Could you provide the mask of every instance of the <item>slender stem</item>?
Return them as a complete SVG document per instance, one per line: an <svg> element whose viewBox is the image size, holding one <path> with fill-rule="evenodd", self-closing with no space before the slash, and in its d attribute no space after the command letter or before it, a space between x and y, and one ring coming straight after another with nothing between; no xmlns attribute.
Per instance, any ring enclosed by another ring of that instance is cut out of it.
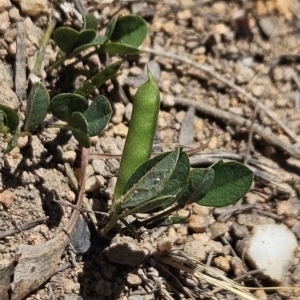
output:
<svg viewBox="0 0 300 300"><path fill-rule="evenodd" d="M170 208L156 215L141 222L141 223L145 225L148 224L153 223L153 222L166 216L179 209L181 207L178 205L175 206Z"/></svg>
<svg viewBox="0 0 300 300"><path fill-rule="evenodd" d="M54 18L50 23L47 29L43 38L41 46L38 54L37 57L32 73L39 77L41 77L41 68L44 57L45 56L46 48L49 42L49 40L54 29L56 25L56 21Z"/></svg>
<svg viewBox="0 0 300 300"><path fill-rule="evenodd" d="M56 128L67 129L68 127L68 125L66 124L52 123L54 124L51 124L47 127L50 128Z"/></svg>
<svg viewBox="0 0 300 300"><path fill-rule="evenodd" d="M102 236L106 236L109 231L116 225L118 220L119 220L119 215L118 215L114 213L113 215L112 213L112 217L111 219L106 226L102 229L100 233L101 233Z"/></svg>
<svg viewBox="0 0 300 300"><path fill-rule="evenodd" d="M59 66L63 64L66 59L65 54L63 57L54 63L51 67L46 70L46 73L49 74L55 69L59 67Z"/></svg>

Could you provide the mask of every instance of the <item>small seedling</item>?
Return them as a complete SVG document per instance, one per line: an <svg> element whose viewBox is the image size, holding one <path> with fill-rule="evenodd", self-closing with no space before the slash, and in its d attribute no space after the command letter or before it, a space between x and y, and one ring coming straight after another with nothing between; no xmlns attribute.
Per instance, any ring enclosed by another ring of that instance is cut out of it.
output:
<svg viewBox="0 0 300 300"><path fill-rule="evenodd" d="M226 162L221 161L206 169L191 169L188 157L181 147L177 147L174 151L163 153L150 159L160 102L159 95L159 88L148 70L148 81L139 88L134 98L132 116L122 158L112 206L110 210L111 219L100 232L104 236L115 226L119 219L141 212L148 213L154 211L158 213L154 218L166 223L174 221L166 218L170 213L192 203L209 206L218 207L232 204L239 200L249 189L253 180L253 174L251 170L242 164L235 162ZM54 97L50 100L49 94L44 84L39 82L32 85L28 98L25 123L23 128L19 129L19 118L17 113L9 107L0 105L0 132L8 145L4 153L11 151L16 145L19 135L33 134L49 112L58 119L58 123L51 124L52 127L69 129L81 145L85 147L90 147L90 137L99 134L109 122L112 112L108 99L102 95L96 97L89 106L87 98L96 89L107 81L116 77L122 62L121 59L107 67L87 80L73 93L67 91ZM84 19L83 28L79 31L66 27L61 27L54 32L54 39L60 49L57 61L49 68L48 74L54 70L63 67L68 59L75 58L74 64L94 54L124 55L141 52L138 48L143 42L147 35L147 24L139 17L131 15L112 19L109 23L104 36L97 36L97 22L94 16L88 14ZM81 58L77 57L79 53L87 49L93 49L89 53ZM39 67L35 68L36 76L40 74ZM42 59L38 57L40 67ZM147 222L151 222L155 219L151 218Z"/></svg>
<svg viewBox="0 0 300 300"><path fill-rule="evenodd" d="M17 112L10 108L2 105L0 107L0 132L5 140L8 144L4 152L8 153L17 145L18 137L20 136L33 134L37 128L44 120L48 113L52 114L59 122L50 125L53 127L63 128L71 130L74 136L83 147L90 147L90 137L97 135L102 131L109 121L112 113L111 107L107 98L103 96L97 96L89 107L86 98L96 89L111 79L115 78L123 61L119 60L105 68L85 81L77 90L72 93L67 92L57 95L50 100L49 94L43 83L39 82L34 83L30 90L27 103L26 118L23 128L19 128L19 118ZM74 64L85 59L90 55L103 53L120 55L136 53L140 53L138 48L143 42L147 35L147 25L144 20L137 16L131 15L119 18L115 17L109 23L105 35L101 36L97 36L97 19L92 15L85 15L82 29L79 31L66 27L62 27L56 30L53 35L55 41L60 49L57 60L48 70L48 74L54 70L63 66L68 59L72 58L76 58ZM45 52L41 51L37 59L36 67L34 68L35 76L39 77L42 58ZM79 58L78 54L89 48L95 49L86 56ZM52 22L49 28L53 27Z"/></svg>
<svg viewBox="0 0 300 300"><path fill-rule="evenodd" d="M239 200L249 189L253 180L253 172L247 167L241 163L220 161L207 169L191 169L187 154L178 146L174 151L163 153L150 159L155 128L156 128L159 103L159 95L158 88L152 76L148 70L148 81L138 89L133 101L133 113L124 149L114 196L114 201L110 211L111 218L108 224L100 231L104 237L116 224L119 219L139 213L160 212L154 217L164 224L173 221L164 217L188 204L195 203L206 206L220 207L232 204ZM151 217L148 222L155 221Z"/></svg>

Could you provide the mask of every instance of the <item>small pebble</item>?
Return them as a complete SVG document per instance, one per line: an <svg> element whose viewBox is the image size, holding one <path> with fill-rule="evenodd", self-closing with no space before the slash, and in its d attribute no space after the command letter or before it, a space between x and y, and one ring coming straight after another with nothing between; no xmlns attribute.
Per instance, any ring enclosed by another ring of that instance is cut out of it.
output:
<svg viewBox="0 0 300 300"><path fill-rule="evenodd" d="M141 277L135 274L129 274L126 279L127 283L131 286L138 286L142 284L142 279L140 278Z"/></svg>
<svg viewBox="0 0 300 300"><path fill-rule="evenodd" d="M0 203L2 203L2 204L5 209L9 209L12 205L13 201L15 197L14 193L8 190L4 190L1 194L0 192Z"/></svg>
<svg viewBox="0 0 300 300"><path fill-rule="evenodd" d="M184 252L200 260L200 261L204 261L206 258L206 253L203 246L202 242L198 240L194 240L192 241L188 241L184 246Z"/></svg>
<svg viewBox="0 0 300 300"><path fill-rule="evenodd" d="M189 223L188 222L189 228L191 228L194 232L198 233L202 233L205 232L209 224L208 219L207 217L200 216L196 215L192 215L190 218Z"/></svg>
<svg viewBox="0 0 300 300"><path fill-rule="evenodd" d="M157 247L159 251L169 251L171 250L173 246L173 242L171 238L167 237L162 238L158 239L157 243Z"/></svg>
<svg viewBox="0 0 300 300"><path fill-rule="evenodd" d="M229 272L231 270L231 266L230 262L231 260L231 256L227 256L229 255L225 256L221 256L214 258L213 263L214 261L215 266L221 269L226 272Z"/></svg>

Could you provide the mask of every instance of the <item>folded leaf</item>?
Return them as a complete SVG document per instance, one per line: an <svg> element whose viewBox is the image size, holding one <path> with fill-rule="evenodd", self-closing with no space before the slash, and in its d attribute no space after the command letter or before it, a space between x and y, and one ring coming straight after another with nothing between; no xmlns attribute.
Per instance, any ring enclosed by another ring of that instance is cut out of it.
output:
<svg viewBox="0 0 300 300"><path fill-rule="evenodd" d="M48 92L46 88L41 82L36 82L32 87L29 94L27 103L26 114L26 118L25 125L24 127L26 131L30 131L34 129L45 119L49 105L50 100Z"/></svg>
<svg viewBox="0 0 300 300"><path fill-rule="evenodd" d="M171 152L165 153L161 156L156 157L148 161L140 167L137 170L132 176L138 177L136 173L142 174L141 175L134 185L119 199L115 201L115 204L113 208L113 211L119 214L127 208L131 208L146 204L150 200L152 199L161 192L165 185L172 175L176 167L178 159L182 149L178 148ZM146 167L144 166L146 163Z"/></svg>
<svg viewBox="0 0 300 300"><path fill-rule="evenodd" d="M214 179L215 172L213 168L208 168L206 169L195 169L190 172L189 184L185 192L182 197L179 201L179 205L183 208L184 206L192 203L197 202L203 198L209 191L213 183Z"/></svg>
<svg viewBox="0 0 300 300"><path fill-rule="evenodd" d="M68 123L69 127L71 130L74 136L79 143L86 148L90 148L90 139L88 133L88 124L84 116L79 112L74 112L70 117Z"/></svg>

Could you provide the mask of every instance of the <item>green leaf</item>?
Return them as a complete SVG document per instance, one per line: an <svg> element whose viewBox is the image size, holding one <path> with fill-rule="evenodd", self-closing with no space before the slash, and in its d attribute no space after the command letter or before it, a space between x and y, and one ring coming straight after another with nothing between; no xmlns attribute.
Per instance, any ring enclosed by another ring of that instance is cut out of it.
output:
<svg viewBox="0 0 300 300"><path fill-rule="evenodd" d="M212 167L215 172L214 180L209 192L201 200L196 203L206 206L221 207L229 205L234 203L244 196L249 189L252 183L253 179L253 172L249 168L242 164L237 162L229 162L225 163L218 163Z"/></svg>
<svg viewBox="0 0 300 300"><path fill-rule="evenodd" d="M26 114L26 118L25 125L24 127L26 131L30 131L34 129L45 119L49 105L50 98L48 92L46 88L41 82L34 83L30 91L27 103Z"/></svg>
<svg viewBox="0 0 300 300"><path fill-rule="evenodd" d="M90 139L88 133L88 124L84 116L84 115L79 112L74 112L70 117L68 123L69 127L71 130L74 136L79 143L86 148L90 148Z"/></svg>
<svg viewBox="0 0 300 300"><path fill-rule="evenodd" d="M55 31L53 35L56 43L61 50L68 55L72 52L73 48L74 45L79 35L79 32L73 29L66 27L62 27L55 30Z"/></svg>
<svg viewBox="0 0 300 300"><path fill-rule="evenodd" d="M141 51L135 47L119 43L111 42L107 42L101 47L101 51L105 52L105 53L117 55L138 54L143 52Z"/></svg>
<svg viewBox="0 0 300 300"><path fill-rule="evenodd" d="M19 132L20 134L19 128L17 128L13 135L8 142L8 144L4 152L5 154L10 152L11 150L17 146L18 139L19 137Z"/></svg>
<svg viewBox="0 0 300 300"><path fill-rule="evenodd" d="M97 88L101 86L103 84L108 80L114 77L117 73L123 61L120 60L112 64L90 79L84 82L81 87L80 87L74 92L83 96L87 96L88 95Z"/></svg>
<svg viewBox="0 0 300 300"><path fill-rule="evenodd" d="M172 175L165 185L163 189L156 197L159 198L164 198L164 200L159 207L159 209L164 209L170 206L178 200L182 195L185 191L187 187L189 181L190 167L189 159L186 152L182 151L177 162L176 167ZM167 198L169 195L169 201Z"/></svg>
<svg viewBox="0 0 300 300"><path fill-rule="evenodd" d="M88 30L81 31L78 36L75 42L72 47L71 52L72 52L77 48L84 45L88 44L94 40L96 36L96 32L94 30L86 29Z"/></svg>
<svg viewBox="0 0 300 300"><path fill-rule="evenodd" d="M92 103L84 113L84 117L85 117L88 124L88 132L89 136L94 136L99 134L104 128L108 123L111 117L112 113L112 109L110 104L106 97L102 96L97 96Z"/></svg>
<svg viewBox="0 0 300 300"><path fill-rule="evenodd" d="M141 17L134 15L128 15L123 17L118 18L112 33L110 37L111 42L123 44L137 48L144 42L148 33L147 23Z"/></svg>
<svg viewBox="0 0 300 300"><path fill-rule="evenodd" d="M0 104L0 110L2 113L2 118L1 118L4 125L8 127L11 134L12 134L17 130L19 123L19 118L17 113L11 108L4 105Z"/></svg>
<svg viewBox="0 0 300 300"><path fill-rule="evenodd" d="M180 206L183 207L186 205L196 202L197 202L205 196L209 191L212 185L214 180L215 172L213 168L201 169L200 167L199 169L195 169L190 172L189 184L187 189L180 200L178 201Z"/></svg>
<svg viewBox="0 0 300 300"><path fill-rule="evenodd" d="M96 31L95 31L91 29L84 30L80 32L68 27L61 27L54 32L54 39L57 44L62 51L66 53L66 56L70 55L76 48L83 46L91 42L95 39L96 35Z"/></svg>
<svg viewBox="0 0 300 300"><path fill-rule="evenodd" d="M90 42L84 45L78 47L72 51L72 56L76 56L80 52L92 47L96 47L101 45L105 43L106 42L108 38L105 36L98 36L95 38Z"/></svg>
<svg viewBox="0 0 300 300"><path fill-rule="evenodd" d="M106 30L105 35L108 39L110 39L114 30L116 23L118 19L117 15L116 17L114 17L108 22Z"/></svg>
<svg viewBox="0 0 300 300"><path fill-rule="evenodd" d="M56 96L51 100L50 105L50 110L53 115L57 118L63 121L68 121L73 112L79 112L84 113L88 106L87 100L81 95L74 94L68 93L63 93Z"/></svg>
<svg viewBox="0 0 300 300"><path fill-rule="evenodd" d="M97 32L97 20L95 16L91 14L88 14L84 16L84 21L83 30L85 30L89 29L94 31Z"/></svg>
<svg viewBox="0 0 300 300"><path fill-rule="evenodd" d="M134 185L121 198L116 200L115 203L116 213L122 212L127 208L135 208L142 205L145 206L152 199L161 192L165 185L172 175L176 167L178 159L182 149L178 148L172 152L164 153L148 161L144 164L140 166L133 175L136 179L138 174L142 175ZM160 202L158 203L154 203L150 205L149 209L153 209L158 206L159 206Z"/></svg>

